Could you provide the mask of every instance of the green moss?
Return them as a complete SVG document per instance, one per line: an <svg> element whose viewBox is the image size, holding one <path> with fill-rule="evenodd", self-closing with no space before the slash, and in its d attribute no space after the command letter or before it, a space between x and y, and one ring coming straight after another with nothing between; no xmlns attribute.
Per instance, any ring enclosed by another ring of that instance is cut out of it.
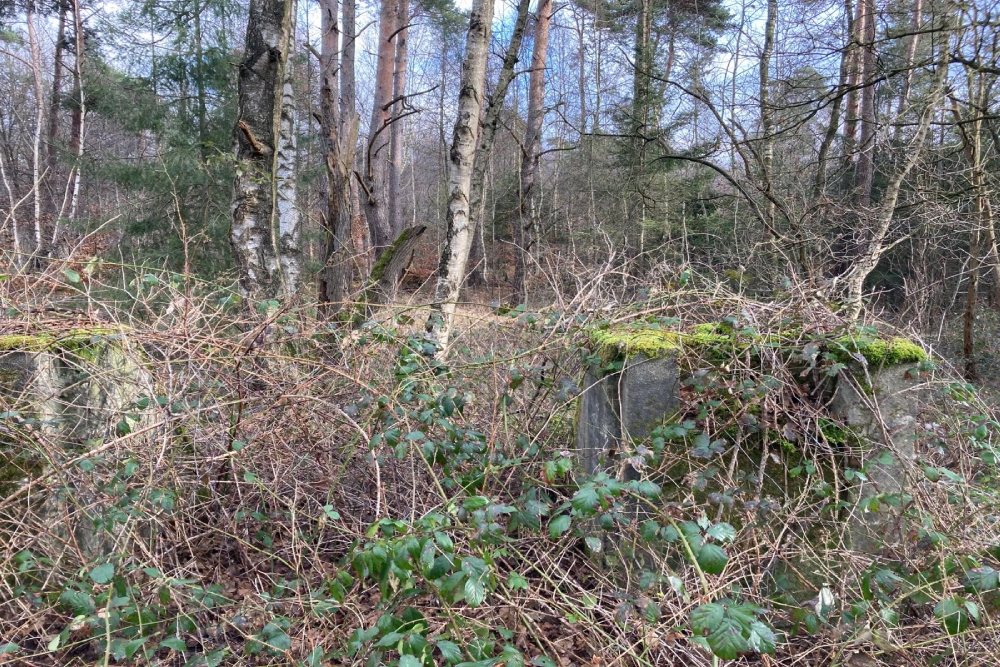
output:
<svg viewBox="0 0 1000 667"><path fill-rule="evenodd" d="M790 352L800 350L803 344L802 338L793 331L761 334L736 331L726 323L711 322L696 325L686 332L662 329L646 323L633 323L602 329L591 329L588 333L596 351L606 358L635 355L657 358L676 354L686 349L704 352L716 357L743 351L752 346L781 348L787 345ZM878 367L924 362L929 359L928 353L916 343L901 337L883 338L873 335L847 335L822 343L822 347L843 363L851 363L860 353L870 365Z"/></svg>
<svg viewBox="0 0 1000 667"><path fill-rule="evenodd" d="M842 426L831 420L826 418L819 418L818 423L819 429L824 437L830 444L839 445L843 445L847 443L849 434Z"/></svg>
<svg viewBox="0 0 1000 667"><path fill-rule="evenodd" d="M597 348L598 352L605 356L640 355L651 358L658 358L681 352L685 347L702 348L727 345L734 342L731 336L704 330L697 330L689 333L642 327L625 326L609 329L595 329L590 332L590 338Z"/></svg>
<svg viewBox="0 0 1000 667"><path fill-rule="evenodd" d="M25 351L30 352L53 351L61 351L70 352L88 361L95 361L103 347L101 337L122 333L120 329L104 327L96 327L84 329L72 329L57 335L50 333L22 334L11 334L0 336L0 351Z"/></svg>
<svg viewBox="0 0 1000 667"><path fill-rule="evenodd" d="M901 337L895 337L887 339L872 337L844 336L836 339L833 343L831 352L842 362L849 362L854 360L854 355L859 354L872 366L889 366L926 361L929 357L928 353L921 347L912 341Z"/></svg>

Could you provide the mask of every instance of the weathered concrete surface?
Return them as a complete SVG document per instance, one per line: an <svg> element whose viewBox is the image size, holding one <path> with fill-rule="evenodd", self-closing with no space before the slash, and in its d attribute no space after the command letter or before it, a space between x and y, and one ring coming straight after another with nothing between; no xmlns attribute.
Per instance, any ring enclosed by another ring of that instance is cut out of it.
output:
<svg viewBox="0 0 1000 667"><path fill-rule="evenodd" d="M137 359L139 352L129 350L119 334L76 332L70 339L47 335L0 337L0 414L0 500L49 471L58 473L45 484L46 491L40 495L35 489L25 499L24 511L30 511L51 527L52 534L75 546L83 555L94 556L107 552L109 536L95 529L93 510L95 498L83 497L63 473L74 469L64 464L114 437L117 426L127 414L135 415L134 401L151 390L150 376Z"/></svg>
<svg viewBox="0 0 1000 667"><path fill-rule="evenodd" d="M621 475L627 479L637 479L638 474L634 466L616 457L631 451L630 443L647 438L652 430L675 412L679 405L679 380L676 360L672 357L653 358L637 355L628 360L621 371L598 378L590 371L585 378L585 391L581 398L580 411L577 433L577 447L583 469L592 474L600 469L621 468Z"/></svg>
<svg viewBox="0 0 1000 667"><path fill-rule="evenodd" d="M585 389L580 399L576 443L582 469L588 474L593 474L606 467L608 454L616 449L620 440L620 424L616 410L618 399L617 382L618 374L598 378L589 371L585 377L584 385Z"/></svg>
<svg viewBox="0 0 1000 667"><path fill-rule="evenodd" d="M855 468L864 468L865 479L859 479L850 489L852 505L846 529L850 548L867 553L877 553L884 548L898 546L905 534L898 509L883 500L877 501L878 509L869 508L871 499L877 496L901 494L914 485L907 477L918 457L917 444L919 424L917 418L921 405L927 400L929 388L916 378L912 364L874 370L867 377L862 370L856 370L852 380L841 378L830 406L831 413L846 424L859 442L850 444L857 448Z"/></svg>
<svg viewBox="0 0 1000 667"><path fill-rule="evenodd" d="M621 374L620 391L620 418L623 434L635 441L648 437L653 429L675 413L679 406L679 380L677 363L673 356L652 359L642 356L630 358Z"/></svg>

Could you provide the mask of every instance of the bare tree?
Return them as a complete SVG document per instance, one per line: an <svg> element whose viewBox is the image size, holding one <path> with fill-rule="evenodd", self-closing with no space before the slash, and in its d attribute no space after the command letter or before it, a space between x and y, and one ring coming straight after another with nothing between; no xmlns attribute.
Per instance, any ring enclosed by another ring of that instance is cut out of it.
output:
<svg viewBox="0 0 1000 667"><path fill-rule="evenodd" d="M458 106L448 164L448 201L446 221L447 229L439 267L435 298L427 324L427 332L444 354L447 348L461 286L463 282L473 234L470 212L470 194L472 175L479 132L479 117L482 110L487 54L492 25L494 0L474 0L471 10L461 77Z"/></svg>
<svg viewBox="0 0 1000 667"><path fill-rule="evenodd" d="M539 0L535 24L529 87L528 109L520 175L519 219L515 222L513 238L515 255L513 285L513 299L515 303L525 303L527 296L526 289L529 255L533 241L533 234L538 224L540 201L539 170L542 125L544 117L546 63L552 14L552 0Z"/></svg>
<svg viewBox="0 0 1000 667"><path fill-rule="evenodd" d="M509 87L515 76L515 68L519 60L525 28L529 14L530 0L518 0L517 14L510 39L504 57L496 85L489 99L482 123L482 127L472 177L470 201L470 211L474 233L474 238L469 260L471 265L468 278L468 285L473 286L485 284L486 276L485 242L483 238L485 209L485 176L490 154L494 144L499 123Z"/></svg>
<svg viewBox="0 0 1000 667"><path fill-rule="evenodd" d="M321 124L326 146L325 164L327 179L325 208L323 220L324 238L324 263L319 280L319 301L326 315L336 313L344 304L353 272L351 249L352 202L350 189L358 130L358 118L352 107L341 106L339 74L343 71L339 58L341 42L353 41L353 34L341 34L338 18L339 0L320 0L322 34L320 59L321 67Z"/></svg>

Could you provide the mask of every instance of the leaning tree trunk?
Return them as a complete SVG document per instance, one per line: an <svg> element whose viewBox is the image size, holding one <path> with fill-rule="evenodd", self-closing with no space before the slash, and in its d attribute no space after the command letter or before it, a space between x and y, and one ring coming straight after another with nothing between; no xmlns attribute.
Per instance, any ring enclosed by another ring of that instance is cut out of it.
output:
<svg viewBox="0 0 1000 667"><path fill-rule="evenodd" d="M464 277L473 235L470 216L470 193L472 174L479 132L479 118L482 107L487 56L493 16L494 0L473 0L460 85L458 107L448 165L448 188L449 192L446 220L446 237L439 268L435 299L427 324L427 331L443 353L447 350L448 341L460 290Z"/></svg>
<svg viewBox="0 0 1000 667"><path fill-rule="evenodd" d="M481 134L474 164L471 186L470 203L471 224L474 230L474 242L471 250L470 259L471 268L468 279L469 286L483 285L486 281L485 260L485 245L483 239L483 227L485 215L485 173L499 124L500 116L509 87L515 75L515 67L518 61L525 28L529 14L530 0L519 0L516 19L510 41L506 50L499 77L493 93L490 97L481 128Z"/></svg>
<svg viewBox="0 0 1000 667"><path fill-rule="evenodd" d="M292 92L288 62L294 35L294 0L250 0L245 50L239 70L238 91L238 115L234 135L236 162L231 239L238 270L241 291L247 296L266 298L291 295L296 291L300 277L299 216L295 205L294 158L295 144L292 121Z"/></svg>
<svg viewBox="0 0 1000 667"><path fill-rule="evenodd" d="M513 286L513 303L523 304L527 301L526 284L529 257L539 213L539 167L542 123L544 118L545 74L549 31L552 15L552 0L539 0L535 29L529 85L528 110L521 168L521 182L519 218L514 227L514 246L515 260Z"/></svg>

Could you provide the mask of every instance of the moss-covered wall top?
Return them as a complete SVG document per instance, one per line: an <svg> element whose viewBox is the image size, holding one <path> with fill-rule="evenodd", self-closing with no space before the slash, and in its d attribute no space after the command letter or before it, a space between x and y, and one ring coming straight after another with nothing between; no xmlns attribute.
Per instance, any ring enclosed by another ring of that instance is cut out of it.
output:
<svg viewBox="0 0 1000 667"><path fill-rule="evenodd" d="M929 361L930 357L926 350L914 341L898 336L886 336L867 329L848 333L838 332L822 335L804 335L802 330L792 327L785 331L771 332L758 332L748 328L737 329L725 323L703 323L685 330L669 329L650 322L635 322L604 327L593 327L586 332L593 349L606 359L636 356L655 358L691 353L700 356L719 358L737 353L766 348L800 353L807 349L810 355L826 354L843 364L864 361L871 366L880 367Z"/></svg>

